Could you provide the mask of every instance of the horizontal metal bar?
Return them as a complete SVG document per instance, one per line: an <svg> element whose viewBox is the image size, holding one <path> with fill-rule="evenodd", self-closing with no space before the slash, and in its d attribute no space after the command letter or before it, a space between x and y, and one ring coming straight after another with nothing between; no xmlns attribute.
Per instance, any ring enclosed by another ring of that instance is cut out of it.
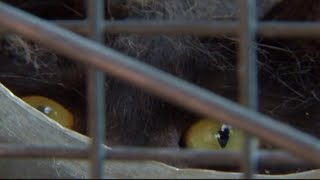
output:
<svg viewBox="0 0 320 180"><path fill-rule="evenodd" d="M214 22L210 21L206 22L170 22L140 21L106 21L104 24L105 31L109 33L128 33L151 34L186 34L202 36L229 35L236 35L237 33L238 24L235 22ZM259 22L257 25L257 34L267 37L281 37L285 38L292 37L303 37L314 38L320 36L320 22L283 22L273 21L271 22ZM89 33L89 29L85 20L55 20L57 21L50 21L57 24L60 26L68 29L78 33L87 35ZM5 32L7 28L3 27L0 27L0 33Z"/></svg>
<svg viewBox="0 0 320 180"><path fill-rule="evenodd" d="M266 37L279 37L283 38L294 37L302 37L315 38L320 37L320 22L287 22L273 21L271 22L267 22L259 23L258 27L258 31L257 33Z"/></svg>
<svg viewBox="0 0 320 180"><path fill-rule="evenodd" d="M152 21L105 21L105 28L106 32L111 33L129 33L152 34L185 34L201 36L228 35L237 35L239 27L239 25L236 21L231 22L226 21L214 22L210 21L204 22L176 22L156 21L158 22ZM307 37L311 38L320 37L320 22L281 22L273 21L271 22L257 22L257 34L267 37Z"/></svg>
<svg viewBox="0 0 320 180"><path fill-rule="evenodd" d="M105 72L109 73L115 77L135 85L150 93L195 112L207 117L211 117L221 122L226 123L252 134L278 147L287 149L317 165L320 166L320 140L304 133L264 115L250 110L238 104L204 89L198 87L151 66L129 57L121 53L94 42L76 34L66 30L46 21L0 2L0 24L7 27L11 30L28 38L72 59L98 67Z"/></svg>
<svg viewBox="0 0 320 180"><path fill-rule="evenodd" d="M193 165L217 167L239 167L239 164L242 159L242 155L240 152L220 151L196 150L178 149L156 148L141 148L124 147L120 148L113 148L107 151L107 159L126 160L153 160L169 162L180 162L187 163L184 165ZM298 167L312 167L311 165L302 160L283 151L258 151L258 162L260 167L278 167L285 166L289 168Z"/></svg>
<svg viewBox="0 0 320 180"><path fill-rule="evenodd" d="M107 33L131 33L154 34L179 34L177 35L185 34L202 36L207 35L207 36L212 35L222 35L220 34L228 35L232 35L237 33L237 24L234 22L225 22L227 21L221 22L185 22L181 21L177 22L155 21L145 21L141 22L137 21L106 21L104 27Z"/></svg>
<svg viewBox="0 0 320 180"><path fill-rule="evenodd" d="M132 33L155 34L189 34L202 36L227 35L236 35L237 33L238 24L235 22L223 22L225 21L217 22L168 22L140 21L106 21L104 27L107 33ZM259 22L257 25L257 34L267 37L281 37L285 38L292 37L307 37L312 38L320 36L320 22L281 22L273 21L271 22ZM85 25L85 21L72 20L68 21L53 21L57 24L64 27L76 32L85 33L89 32Z"/></svg>
<svg viewBox="0 0 320 180"><path fill-rule="evenodd" d="M236 34L236 30L237 26L236 23L232 22L227 23L223 22L168 22L140 21L106 21L103 27L107 33L125 33L160 34L187 34L203 36L207 35L230 34ZM86 20L52 20L52 22L60 26L75 32L82 34L88 35L90 32L89 27ZM6 32L8 30L4 27L0 27L0 33Z"/></svg>
<svg viewBox="0 0 320 180"><path fill-rule="evenodd" d="M170 162L182 162L189 165L221 167L238 167L239 163L241 160L241 152L216 151L181 149L157 148L120 147L109 149L103 148L106 154L105 159L108 160L152 160ZM31 145L0 144L0 157L13 158L65 158L84 159L88 158L89 147L73 147L53 146ZM258 151L259 163L261 167L274 167L272 168L280 167L295 168L299 167L301 168L312 167L309 163L283 151Z"/></svg>
<svg viewBox="0 0 320 180"><path fill-rule="evenodd" d="M261 151L257 151L257 159L258 167L260 168L267 167L271 167L278 168L276 167L287 168L296 168L294 167L301 168L312 168L312 166L304 161L296 157L291 155L284 151L263 151L259 150Z"/></svg>
<svg viewBox="0 0 320 180"><path fill-rule="evenodd" d="M106 21L103 23L103 27L107 33L137 33L160 34L189 34L202 36L206 35L231 34L229 35L236 34L237 23L233 22L180 22L182 21L177 22L157 21L135 21L130 20L126 21ZM53 20L49 21L75 32L88 35L90 32L87 21L85 20ZM0 30L4 30L6 28L1 27Z"/></svg>

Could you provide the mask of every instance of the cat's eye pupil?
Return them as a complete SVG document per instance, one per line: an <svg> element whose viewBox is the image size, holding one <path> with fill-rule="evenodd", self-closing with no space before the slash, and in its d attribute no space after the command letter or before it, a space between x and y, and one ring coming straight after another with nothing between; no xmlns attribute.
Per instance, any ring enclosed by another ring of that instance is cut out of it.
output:
<svg viewBox="0 0 320 180"><path fill-rule="evenodd" d="M239 130L235 129L230 125L226 124L222 124L218 122L211 119L200 119L190 126L186 131L183 137L183 141L185 146L189 148L203 149L218 150L225 150L238 151L241 147L243 143L243 134Z"/></svg>
<svg viewBox="0 0 320 180"><path fill-rule="evenodd" d="M37 109L43 113L45 114L49 114L52 110L53 109L48 106L39 106L35 109Z"/></svg>
<svg viewBox="0 0 320 180"><path fill-rule="evenodd" d="M222 148L225 148L229 140L230 136L230 127L229 127L225 125L223 125L215 136L219 144Z"/></svg>

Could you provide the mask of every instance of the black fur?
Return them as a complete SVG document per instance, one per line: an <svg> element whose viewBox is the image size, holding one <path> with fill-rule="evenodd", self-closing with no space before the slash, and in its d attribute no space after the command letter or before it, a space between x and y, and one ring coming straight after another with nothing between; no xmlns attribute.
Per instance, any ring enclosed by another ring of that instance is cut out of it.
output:
<svg viewBox="0 0 320 180"><path fill-rule="evenodd" d="M316 38L311 40L301 39L269 39L258 37L260 102L260 111L281 120L320 138L320 128L318 108L319 102L319 42ZM107 45L183 79L203 87L232 100L237 100L237 84L236 80L237 44L233 37L207 37L201 38L190 36L169 36L161 35L157 36L129 35L113 35L106 38ZM181 146L181 138L185 130L199 117L183 109L152 96L137 88L106 75L106 106L107 124L106 128L108 145L120 145L176 147ZM9 48L11 42L4 38L0 50L0 81L19 96L34 94L48 96L63 104L73 112L77 119L78 131L86 134L86 106L85 71L81 64L48 53L37 58L42 60L32 62L25 60L27 56ZM318 21L320 17L320 1L314 0L292 0L281 2L261 19L264 20L299 20ZM300 72L294 75L289 72Z"/></svg>

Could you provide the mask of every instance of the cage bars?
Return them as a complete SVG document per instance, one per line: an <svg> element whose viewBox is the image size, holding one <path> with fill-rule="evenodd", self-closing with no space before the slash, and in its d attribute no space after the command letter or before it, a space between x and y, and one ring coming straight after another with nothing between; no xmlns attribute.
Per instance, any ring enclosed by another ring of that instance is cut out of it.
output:
<svg viewBox="0 0 320 180"><path fill-rule="evenodd" d="M23 12L0 2L0 24L9 29L2 28L2 30L10 30L18 33L28 38L51 48L56 51L73 59L90 65L136 85L158 96L185 107L197 113L207 116L214 117L225 123L233 125L249 133L281 147L287 149L317 165L318 168L320 164L320 159L317 155L319 154L320 150L319 140L278 122L268 117L248 109L219 96L163 72L157 69L137 61L133 58L125 56L113 50L102 46L70 32L55 26L38 18ZM91 23L97 27L103 26L106 32L115 33L119 32L138 33L176 33L178 29L184 31L181 33L192 33L200 35L215 35L224 32L228 34L234 34L239 24L235 23L213 23L209 24L193 23L186 25L182 23L161 23L153 24L149 22L129 22L105 21L100 18L100 22L96 23ZM320 27L317 23L304 23L304 27L297 23L285 23L265 22L263 23L257 23L257 27L251 32L243 33L243 37L248 39L242 46L247 47L246 43L249 43L253 41L252 35L256 30L258 34L269 36L303 36L307 37L320 35L319 31ZM101 173L103 154L99 145L104 138L98 137L102 135L104 130L98 130L98 133L92 133L93 141L92 147L93 151L100 154L92 155L92 163L96 165L96 170L92 170L92 177L101 178ZM64 26L83 33L92 33L95 29L87 26L90 18L85 21L55 21L60 25ZM99 78L93 77L92 87L104 88L99 82ZM99 101L92 96L92 107L102 107L95 104ZM100 32L89 36L92 38L98 37ZM123 156L128 155L129 151L121 151ZM246 177L252 177L252 172L247 172ZM95 127L102 120L98 120L95 125L90 126ZM250 53L241 56L247 57L251 56ZM288 30L284 33L280 31L275 30ZM245 169L251 168L249 163ZM31 147L29 153L33 152ZM205 29L198 28L202 26ZM96 92L102 96L100 92ZM96 1L91 4L97 3Z"/></svg>

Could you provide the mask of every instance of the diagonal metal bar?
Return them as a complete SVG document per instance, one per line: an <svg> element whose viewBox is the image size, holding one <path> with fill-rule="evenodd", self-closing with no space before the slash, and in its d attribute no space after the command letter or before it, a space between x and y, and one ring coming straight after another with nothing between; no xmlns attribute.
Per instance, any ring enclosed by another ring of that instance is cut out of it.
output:
<svg viewBox="0 0 320 180"><path fill-rule="evenodd" d="M26 37L72 59L98 67L117 78L124 80L137 86L153 94L190 110L208 117L215 118L222 122L237 127L279 147L287 149L294 153L315 164L320 167L320 141L315 138L257 112L252 111L240 105L194 85L155 68L138 61L109 48L105 47L83 37L17 9L0 2L0 25L5 26L9 29Z"/></svg>
<svg viewBox="0 0 320 180"><path fill-rule="evenodd" d="M87 35L90 33L90 27L89 29L87 20L53 20L50 22L52 22L60 26L68 29L74 32L76 32L80 34Z"/></svg>

